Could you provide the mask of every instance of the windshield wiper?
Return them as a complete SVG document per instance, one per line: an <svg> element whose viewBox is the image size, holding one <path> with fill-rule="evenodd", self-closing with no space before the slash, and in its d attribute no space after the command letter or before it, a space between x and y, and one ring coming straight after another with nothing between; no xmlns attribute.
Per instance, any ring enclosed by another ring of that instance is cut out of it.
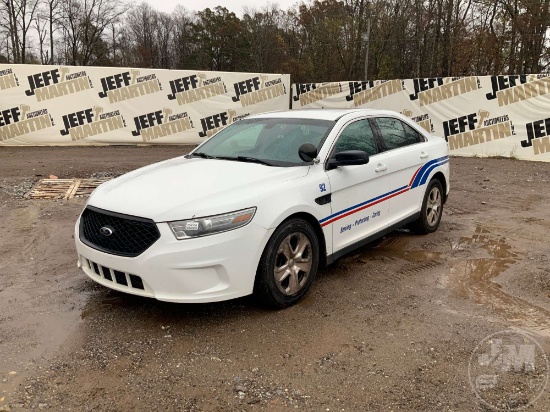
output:
<svg viewBox="0 0 550 412"><path fill-rule="evenodd" d="M190 155L195 156L196 156L207 159L212 159L217 157L213 156L207 154L203 152L195 152Z"/></svg>
<svg viewBox="0 0 550 412"><path fill-rule="evenodd" d="M261 164L271 166L273 166L273 164L263 160L257 158L245 156L237 156L236 160L244 162L248 162Z"/></svg>
<svg viewBox="0 0 550 412"><path fill-rule="evenodd" d="M273 164L263 160L257 158L245 156L230 157L228 156L213 156L203 152L195 152L190 155L200 157L206 159L211 159L224 160L237 161L255 163L271 166L273 166Z"/></svg>

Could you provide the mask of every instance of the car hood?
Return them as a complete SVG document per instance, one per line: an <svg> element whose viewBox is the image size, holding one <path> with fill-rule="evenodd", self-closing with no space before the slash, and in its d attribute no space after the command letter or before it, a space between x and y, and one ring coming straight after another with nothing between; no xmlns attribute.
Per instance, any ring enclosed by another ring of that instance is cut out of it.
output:
<svg viewBox="0 0 550 412"><path fill-rule="evenodd" d="M228 212L254 206L278 187L288 181L308 175L309 166L289 167L274 167L258 164L224 160L179 157L170 160L148 166L126 174L103 184L96 189L88 201L90 205L103 209L124 214L150 218L157 222L186 219L194 217L205 216Z"/></svg>

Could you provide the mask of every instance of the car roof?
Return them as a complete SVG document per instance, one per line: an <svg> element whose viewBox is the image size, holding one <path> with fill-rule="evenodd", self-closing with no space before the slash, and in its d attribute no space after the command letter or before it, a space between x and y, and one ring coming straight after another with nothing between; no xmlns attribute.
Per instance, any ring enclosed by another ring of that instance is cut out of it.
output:
<svg viewBox="0 0 550 412"><path fill-rule="evenodd" d="M348 114L355 114L358 116L363 116L398 115L398 113L393 111L361 108L362 109L299 109L279 111L269 112L250 116L247 118L286 118L309 119L331 120L335 121Z"/></svg>

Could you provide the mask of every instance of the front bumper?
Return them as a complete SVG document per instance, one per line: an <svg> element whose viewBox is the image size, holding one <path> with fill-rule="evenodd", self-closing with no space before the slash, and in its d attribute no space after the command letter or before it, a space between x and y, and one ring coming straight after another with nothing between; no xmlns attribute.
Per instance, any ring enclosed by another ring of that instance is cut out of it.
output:
<svg viewBox="0 0 550 412"><path fill-rule="evenodd" d="M151 247L137 257L125 257L106 253L87 246L78 237L80 218L75 227L75 239L78 256L78 265L91 279L109 288L137 295L151 297L163 301L186 303L211 302L231 299L252 294L256 270L263 250L272 232L252 222L246 226L230 231L194 239L176 240L167 223L157 223L161 236Z"/></svg>

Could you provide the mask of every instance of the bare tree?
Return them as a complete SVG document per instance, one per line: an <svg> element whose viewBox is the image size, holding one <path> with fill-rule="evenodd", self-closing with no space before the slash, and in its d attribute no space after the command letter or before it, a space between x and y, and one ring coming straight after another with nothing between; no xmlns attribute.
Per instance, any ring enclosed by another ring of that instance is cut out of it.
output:
<svg viewBox="0 0 550 412"><path fill-rule="evenodd" d="M2 0L1 6L4 17L4 22L7 16L7 23L8 35L11 41L13 62L26 63L28 51L28 38L29 30L33 25L39 2L38 0Z"/></svg>
<svg viewBox="0 0 550 412"><path fill-rule="evenodd" d="M107 44L104 37L109 26L118 21L130 7L130 5L120 0L66 0L63 5L63 24L65 41L68 45L68 51L69 55L66 58L69 64L76 65L107 64L106 60L108 57L108 51Z"/></svg>
<svg viewBox="0 0 550 412"><path fill-rule="evenodd" d="M49 23L47 19L47 15L44 15L40 9L36 16L34 23L38 35L39 47L40 64L48 64L50 61L50 55L48 50L45 50L45 43L48 36L48 27Z"/></svg>
<svg viewBox="0 0 550 412"><path fill-rule="evenodd" d="M158 59L158 45L155 40L159 17L159 13L146 3L142 3L128 12L125 18L124 25L127 39L129 43L131 54L130 59L134 61L138 67L155 67L155 63Z"/></svg>
<svg viewBox="0 0 550 412"><path fill-rule="evenodd" d="M182 5L177 6L172 15L173 21L173 31L172 42L173 64L174 68L181 69L186 68L187 61L191 53L192 47L191 31L192 29L192 16Z"/></svg>
<svg viewBox="0 0 550 412"><path fill-rule="evenodd" d="M45 0L46 12L48 17L49 31L50 57L49 63L53 65L54 59L54 37L55 33L59 28L61 24L62 19L61 10L61 0Z"/></svg>
<svg viewBox="0 0 550 412"><path fill-rule="evenodd" d="M550 0L306 0L285 10L275 5L246 9L242 18L223 6L191 13L180 5L172 14L161 13L148 3L135 5L122 0L0 0L0 61L22 63L35 62L34 55L43 63L60 63L76 65L118 65L140 67L290 73L295 82L321 82L363 78L366 49L364 38L369 20L372 28L369 43L368 73L371 79L501 74L535 73L548 70L550 66L550 43L547 35L550 24Z"/></svg>

